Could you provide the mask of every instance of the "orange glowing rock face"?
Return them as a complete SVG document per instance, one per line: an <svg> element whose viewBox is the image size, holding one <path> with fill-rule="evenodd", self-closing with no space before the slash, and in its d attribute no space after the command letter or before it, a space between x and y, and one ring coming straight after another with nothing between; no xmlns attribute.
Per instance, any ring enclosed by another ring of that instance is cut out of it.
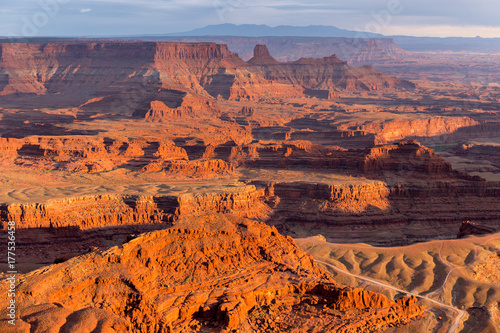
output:
<svg viewBox="0 0 500 333"><path fill-rule="evenodd" d="M389 41L359 41L354 51L352 41L330 39L298 47L289 39L266 39L273 47L255 41L243 59L229 49L247 47L248 39L227 39L230 46L208 42L67 41L36 43L0 43L0 200L1 236L7 233L8 221L15 222L18 233L18 320L15 328L8 326L4 304L9 286L6 274L0 275L0 326L8 332L280 332L330 331L339 332L418 331L420 327L450 329L475 326L478 331L497 328L498 315L497 240L500 207L498 137L499 89L476 88L468 83L446 81L448 76L469 61L470 71L484 69L485 64L468 55L413 55ZM323 52L345 48L349 44L349 59ZM372 62L378 66L354 66Z"/></svg>
<svg viewBox="0 0 500 333"><path fill-rule="evenodd" d="M122 246L87 254L53 266L44 272L25 275L17 290L23 318L18 324L18 332L33 330L37 332L45 327L55 330L64 328L73 329L86 325L101 332L120 331L149 332L153 327L156 332L168 331L183 332L196 326L200 329L208 329L216 332L234 329L265 331L269 319L277 320L273 324L290 324L280 320L311 307L310 317L294 317L296 326L304 329L325 321L325 328L349 330L359 327L375 329L399 323L423 314L423 308L417 305L414 298L401 299L394 302L379 294L340 286L318 268L312 259L296 246L292 239L279 235L276 230L263 224L228 215L207 215L203 217L180 220L172 228L143 235L129 241ZM261 319L259 311L273 311L273 316ZM343 314L350 319L348 325L343 319Z"/></svg>

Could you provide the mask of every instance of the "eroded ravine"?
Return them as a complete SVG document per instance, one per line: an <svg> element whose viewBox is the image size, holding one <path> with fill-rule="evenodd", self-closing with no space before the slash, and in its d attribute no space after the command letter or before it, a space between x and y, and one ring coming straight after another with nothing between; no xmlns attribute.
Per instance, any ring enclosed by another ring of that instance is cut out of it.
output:
<svg viewBox="0 0 500 333"><path fill-rule="evenodd" d="M326 243L322 237L314 237L297 240L298 245L314 256L315 260L334 272L336 280L357 285L356 281L372 285L391 294L395 292L405 295L413 295L435 307L452 313L450 320L433 319L434 323L439 322L451 333L479 329L495 329L497 322L496 316L500 290L495 277L499 274L497 261L500 248L500 234L454 240L435 241L403 247L381 248L360 244L338 244ZM484 321L478 323L474 316L478 308L486 313ZM438 258L445 270L431 266L434 257ZM404 258L405 265L401 266L394 259ZM411 276L410 280L403 279L407 275ZM373 264L378 265L376 270ZM435 316L439 316L436 311Z"/></svg>

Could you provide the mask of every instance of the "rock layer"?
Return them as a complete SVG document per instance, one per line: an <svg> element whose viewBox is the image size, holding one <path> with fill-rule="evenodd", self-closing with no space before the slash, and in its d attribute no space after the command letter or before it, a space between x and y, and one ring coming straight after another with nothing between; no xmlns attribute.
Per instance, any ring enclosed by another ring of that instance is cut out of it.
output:
<svg viewBox="0 0 500 333"><path fill-rule="evenodd" d="M275 209L268 223L276 226L280 232L295 237L307 237L322 234L331 242L344 243L366 243L385 246L401 246L434 239L437 237L455 239L464 220L474 221L484 226L483 230L496 231L500 220L499 202L500 190L498 184L479 181L456 180L443 182L437 181L408 184L399 184L389 185L380 183L352 186L336 186L332 184L284 183L277 182L268 186L270 196L266 199Z"/></svg>
<svg viewBox="0 0 500 333"><path fill-rule="evenodd" d="M351 67L345 62L339 59L335 54L321 59L307 58L302 58L296 61L284 63L278 63L270 56L268 50L263 45L258 45L255 49L253 58L248 62L251 70L261 74L266 79L282 83L300 85L308 89L323 90L340 90L345 89L351 91L361 90L372 91L381 90L389 88L414 89L415 85L408 81L393 78L380 73L370 66L356 67Z"/></svg>
<svg viewBox="0 0 500 333"><path fill-rule="evenodd" d="M18 228L50 228L75 227L82 229L139 224L155 224L162 223L168 226L174 221L182 217L193 216L209 213L227 212L246 217L264 217L269 213L269 209L264 203L263 190L258 190L253 186L246 186L226 191L222 190L215 192L192 193L172 196L101 195L72 198L61 200L52 200L47 203L19 204L0 204L0 216L3 221L15 221ZM6 222L3 228L7 228Z"/></svg>
<svg viewBox="0 0 500 333"><path fill-rule="evenodd" d="M84 326L94 332L178 332L195 331L227 332L233 329L267 331L267 322L249 320L249 312L270 306L284 315L290 312L290 305L297 311L306 303L329 310L319 315L330 320L329 327L338 332L347 332L357 329L370 330L404 322L423 313L423 308L417 305L414 298L405 298L394 302L379 294L337 285L318 269L311 258L298 248L291 239L279 235L275 229L256 222L219 215L179 221L174 228L143 235L119 247L115 247L103 252L95 252L21 276L17 288L16 299L20 307L20 316L14 332L41 332L47 330L75 330ZM298 322L303 328L314 325L314 314L309 318ZM0 291L4 303L8 282L3 279ZM11 327L2 319L6 332L13 332ZM2 318L7 310L2 306Z"/></svg>
<svg viewBox="0 0 500 333"><path fill-rule="evenodd" d="M154 102L154 108L147 107L138 113L147 113L149 109L178 116L180 111L169 111L172 103L178 103L179 96L173 96L170 92L188 93L206 98L218 98L236 100L251 100L304 97L304 88L313 89L306 95L332 97L330 90L378 90L395 87L414 88L411 83L386 76L369 67L352 68L334 56L321 59L303 59L290 63L279 63L271 57L265 46L258 44L253 62L246 63L224 45L209 43L155 43L151 42L115 43L80 43L1 43L0 76L1 95L30 94L52 97L27 100L23 103L35 103L32 107L51 102L62 107L86 105L88 109L91 104L112 113L130 115L146 104ZM181 111L206 113L206 106L198 103L196 108ZM153 101L159 101L168 106L168 110L160 104ZM158 118L157 111L149 117Z"/></svg>
<svg viewBox="0 0 500 333"><path fill-rule="evenodd" d="M378 39L374 38L367 39L361 38L334 38L290 37L232 37L212 36L208 37L199 36L195 37L167 37L161 40L169 41L188 42L215 42L228 45L230 50L239 54L244 60L248 60L252 58L254 54L254 45L259 44L268 46L274 58L281 62L295 61L302 57L307 58L319 58L336 54L343 60L354 66L364 65L385 64L393 64L404 63L422 57L418 55L404 50L395 43L393 39L389 38Z"/></svg>

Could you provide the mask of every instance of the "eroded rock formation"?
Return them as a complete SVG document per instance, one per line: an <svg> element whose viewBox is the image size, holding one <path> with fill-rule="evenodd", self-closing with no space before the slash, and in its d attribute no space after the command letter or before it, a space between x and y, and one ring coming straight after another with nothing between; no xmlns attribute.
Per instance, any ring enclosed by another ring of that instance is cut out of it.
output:
<svg viewBox="0 0 500 333"><path fill-rule="evenodd" d="M270 210L264 203L264 190L251 185L229 189L209 192L190 193L177 195L151 196L125 195L104 195L88 196L58 200L51 200L46 203L20 204L0 204L0 213L3 221L16 221L18 228L46 228L75 227L83 229L124 225L143 224L155 224L162 223L168 226L174 221L182 217L227 211L243 217L262 218L266 217Z"/></svg>
<svg viewBox="0 0 500 333"><path fill-rule="evenodd" d="M332 54L336 54L342 59L354 66L380 64L403 64L412 60L424 57L404 50L395 43L393 39L389 38L384 38L380 39L374 38L367 39L361 38L322 38L300 37L247 37L197 36L195 37L166 37L162 40L168 41L189 42L214 42L222 44L227 44L230 50L239 54L243 60L250 60L254 54L254 48L256 44L268 45L274 58L281 62L295 61L301 58L321 58Z"/></svg>
<svg viewBox="0 0 500 333"><path fill-rule="evenodd" d="M74 226L83 229L101 226L133 225L155 223L170 223L184 216L217 212L232 211L242 216L253 217L264 217L274 208L274 216L269 222L280 227L280 231L295 235L294 227L306 223L319 223L343 228L349 225L367 229L379 225L389 226L439 223L440 234L450 237L458 233L458 224L465 219L473 221L485 221L492 226L500 217L497 204L500 191L497 184L453 170L449 164L431 150L412 140L372 148L351 150L315 145L305 141L290 142L285 144L255 143L237 146L234 142L219 146L192 146L178 142L139 140L124 142L108 141L80 150L73 147L84 143L76 141L59 142L32 138L29 145L25 140L4 139L6 154L11 153L15 161L24 164L42 160L47 165L56 161L67 168L82 164L88 169L103 165L90 162L103 155L114 162L110 166L126 165L128 169L144 172L159 172L189 179L219 177L233 174L236 168L271 168L275 170L297 168L319 172L344 169L355 175L370 178L345 180L338 183L332 180L307 181L243 179L253 185L222 186L218 189L207 191L195 190L189 195L166 191L161 195L138 195L106 193L62 200L40 201L36 203L7 203L2 205L2 219L16 221L19 228ZM420 239L426 239L438 231L429 229L431 234L421 233ZM414 241L410 237L393 241L406 243ZM421 207L425 207L428 214L424 214ZM10 144L18 150L9 149ZM380 238L381 243L388 241ZM409 183L403 180L412 179Z"/></svg>
<svg viewBox="0 0 500 333"><path fill-rule="evenodd" d="M496 230L497 232L496 228L479 225L480 224L469 222L471 221L464 221L461 225L458 234L457 233L457 238L462 238L473 235L484 235L494 233Z"/></svg>
<svg viewBox="0 0 500 333"><path fill-rule="evenodd" d="M356 67L350 67L346 62L341 60L335 55L320 59L308 58L302 58L296 61L284 63L279 63L269 55L267 48L262 45L257 45L254 52L254 57L248 62L251 70L261 74L266 79L282 83L300 85L308 89L329 91L330 90L346 89L350 91L363 90L371 91L391 88L414 89L415 85L411 82L393 78L385 75L378 72L370 66Z"/></svg>
<svg viewBox="0 0 500 333"><path fill-rule="evenodd" d="M328 98L336 96L331 90L377 90L396 87L413 88L411 83L384 75L368 67L352 68L334 56L321 59L304 59L291 63L280 63L272 58L264 45L257 45L255 56L250 63L246 63L228 50L227 46L211 43L97 43L79 43L71 44L65 43L27 44L21 43L6 43L1 45L0 75L2 79L0 94L4 96L16 94L33 94L52 97L52 103L63 107L84 105L88 108L107 108L112 113L129 115L150 113L147 117L156 121L170 115L178 118L182 114L203 114L213 108L205 102L185 105L180 110L171 110L182 106L182 94L198 95L202 98L218 98L236 100L252 100L280 98L304 97L304 88L309 89L305 95ZM33 99L31 103L49 103L48 99Z"/></svg>
<svg viewBox="0 0 500 333"><path fill-rule="evenodd" d="M338 332L381 329L390 324L403 324L423 313L423 308L417 305L415 298L403 298L394 302L379 294L337 285L326 275L318 269L313 260L295 245L292 239L279 235L275 229L258 222L218 215L210 215L198 218L180 221L170 229L142 235L121 246L88 254L21 276L17 289L20 318L14 328L5 323L5 306L1 306L2 326L5 332L43 332L47 330L77 330L82 327L93 332L178 332L195 331L228 332L233 329L263 332L270 329L268 319L276 319L275 325L280 325L287 316L293 315L293 324L301 329L312 328L319 319L328 321L325 327ZM7 281L3 279L0 291L2 305L6 299ZM266 309L272 312L271 317L265 318L259 313ZM314 310L305 312L306 305Z"/></svg>

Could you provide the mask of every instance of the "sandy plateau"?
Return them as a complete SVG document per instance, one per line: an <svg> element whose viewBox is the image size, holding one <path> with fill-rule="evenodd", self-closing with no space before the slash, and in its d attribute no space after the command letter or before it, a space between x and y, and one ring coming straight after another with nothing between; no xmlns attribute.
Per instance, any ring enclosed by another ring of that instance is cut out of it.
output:
<svg viewBox="0 0 500 333"><path fill-rule="evenodd" d="M463 324L462 331L468 332L481 331L495 331L498 324L498 300L500 289L497 271L500 267L500 234L457 240L448 240L434 241L402 247L373 247L366 244L339 244L327 243L322 236L296 240L298 245L303 248L328 270L333 274L335 280L341 283L364 288L370 290L380 292L393 297L400 294L411 295L421 298L426 307L432 311L433 316L429 316L421 324L421 329L447 332L450 326L456 325L456 329ZM463 323L459 322L461 318L466 319Z"/></svg>
<svg viewBox="0 0 500 333"><path fill-rule="evenodd" d="M15 328L7 324L8 274L0 275L0 331L5 332L470 332L499 332L500 328L500 74L500 57L465 53L409 53L390 41L368 42L348 59L327 53L318 41L314 57L302 50L290 59L285 47L275 57L259 39L250 54L242 40L228 39L228 45L212 43L89 41L83 40L0 44L0 214L2 239L7 239L8 221L16 223L16 252L18 321ZM239 47L244 53L241 59L231 47ZM283 44L274 39L274 49ZM328 41L335 50L337 40Z"/></svg>

